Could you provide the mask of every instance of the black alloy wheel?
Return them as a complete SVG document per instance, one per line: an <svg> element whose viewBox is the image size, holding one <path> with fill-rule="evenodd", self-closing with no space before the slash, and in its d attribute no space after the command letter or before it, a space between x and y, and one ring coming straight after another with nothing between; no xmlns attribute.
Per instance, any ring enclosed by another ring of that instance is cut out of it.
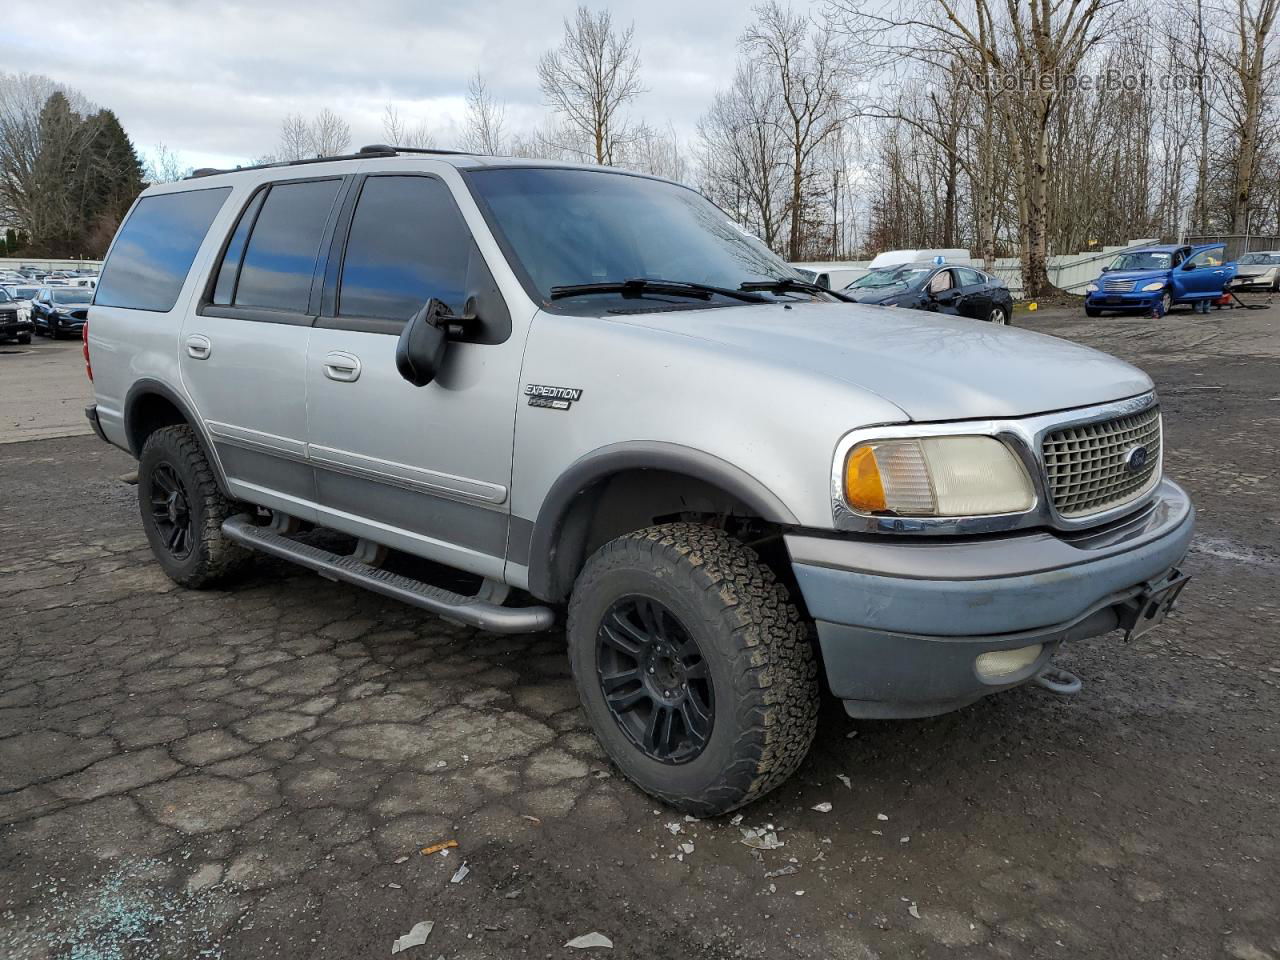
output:
<svg viewBox="0 0 1280 960"><path fill-rule="evenodd" d="M597 671L606 706L621 730L645 756L669 765L691 761L703 751L711 735L714 715L714 693L708 667L696 641L666 606L648 596L630 595L618 599L606 613L597 635Z"/></svg>
<svg viewBox="0 0 1280 960"><path fill-rule="evenodd" d="M190 555L194 542L193 519L188 496L181 479L173 467L167 462L162 461L155 466L151 474L151 492L150 496L151 520L160 539L171 556L176 560L184 560Z"/></svg>

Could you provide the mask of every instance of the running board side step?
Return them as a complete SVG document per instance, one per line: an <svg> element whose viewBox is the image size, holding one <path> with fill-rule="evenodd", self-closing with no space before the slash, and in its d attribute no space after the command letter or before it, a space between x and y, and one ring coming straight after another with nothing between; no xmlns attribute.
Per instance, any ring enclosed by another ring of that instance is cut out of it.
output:
<svg viewBox="0 0 1280 960"><path fill-rule="evenodd" d="M420 608L449 620L496 633L515 634L549 630L555 623L555 612L548 606L508 607L459 594L366 564L350 556L341 555L285 537L269 527L255 525L248 516L238 515L225 520L221 530L229 539L250 549L299 564L329 578L349 583Z"/></svg>

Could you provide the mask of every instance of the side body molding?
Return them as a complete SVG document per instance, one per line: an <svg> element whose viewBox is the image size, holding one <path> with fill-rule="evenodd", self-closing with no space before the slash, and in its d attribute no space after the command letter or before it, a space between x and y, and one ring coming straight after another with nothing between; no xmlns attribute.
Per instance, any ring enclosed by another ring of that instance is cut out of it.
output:
<svg viewBox="0 0 1280 960"><path fill-rule="evenodd" d="M799 521L780 499L760 481L740 468L711 454L683 445L661 441L635 440L607 445L580 457L561 474L544 498L528 544L529 592L543 600L558 602L567 597L572 581L557 572L557 553L565 520L577 498L594 485L612 475L635 470L658 470L685 475L715 486L744 503L762 519L785 526L799 526ZM508 558L520 562L520 545L513 544Z"/></svg>

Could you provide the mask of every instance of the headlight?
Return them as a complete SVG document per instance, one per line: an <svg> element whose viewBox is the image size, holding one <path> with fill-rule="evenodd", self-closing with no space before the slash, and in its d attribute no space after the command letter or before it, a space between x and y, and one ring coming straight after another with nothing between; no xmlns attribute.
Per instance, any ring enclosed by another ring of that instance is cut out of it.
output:
<svg viewBox="0 0 1280 960"><path fill-rule="evenodd" d="M1086 287L1086 292L1098 292L1100 288L1096 282L1090 282Z"/></svg>
<svg viewBox="0 0 1280 960"><path fill-rule="evenodd" d="M1155 292L1163 289L1165 285L1165 281L1161 280L1145 284L1141 289L1144 292Z"/></svg>
<svg viewBox="0 0 1280 960"><path fill-rule="evenodd" d="M948 436L914 439L871 440L853 447L844 464L844 490L847 503L857 511L908 516L973 516L1025 512L1035 504L1033 485L1023 465L1003 442L989 436Z"/></svg>

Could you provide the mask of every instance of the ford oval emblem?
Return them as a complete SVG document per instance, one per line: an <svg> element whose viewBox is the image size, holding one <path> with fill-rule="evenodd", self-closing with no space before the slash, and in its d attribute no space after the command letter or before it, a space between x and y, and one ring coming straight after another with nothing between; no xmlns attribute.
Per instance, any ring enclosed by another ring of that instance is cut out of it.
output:
<svg viewBox="0 0 1280 960"><path fill-rule="evenodd" d="M1148 463L1149 455L1147 447L1143 445L1139 445L1130 449L1125 456L1125 465L1127 470L1132 473L1140 472Z"/></svg>

